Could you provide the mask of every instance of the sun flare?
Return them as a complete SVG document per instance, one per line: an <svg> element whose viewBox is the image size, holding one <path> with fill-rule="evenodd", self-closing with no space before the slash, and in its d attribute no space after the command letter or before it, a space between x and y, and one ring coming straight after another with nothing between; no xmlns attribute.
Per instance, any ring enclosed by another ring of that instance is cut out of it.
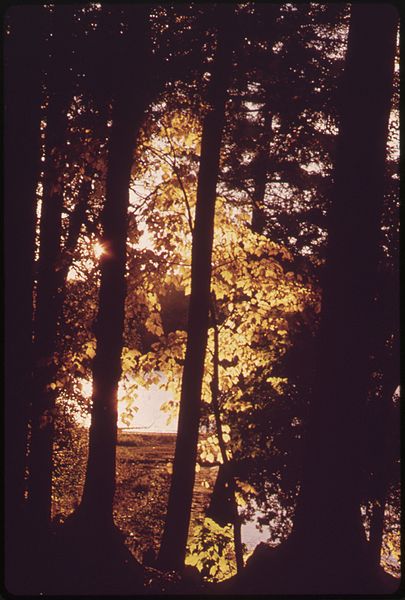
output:
<svg viewBox="0 0 405 600"><path fill-rule="evenodd" d="M102 256L102 255L106 253L105 247L99 242L96 242L93 247L94 254L97 260L98 259Z"/></svg>

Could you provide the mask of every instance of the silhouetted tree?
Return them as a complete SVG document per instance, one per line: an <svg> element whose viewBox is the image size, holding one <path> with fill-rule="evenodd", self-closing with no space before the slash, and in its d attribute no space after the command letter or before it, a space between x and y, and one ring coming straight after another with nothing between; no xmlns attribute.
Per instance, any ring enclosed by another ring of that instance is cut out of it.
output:
<svg viewBox="0 0 405 600"><path fill-rule="evenodd" d="M62 228L62 212L64 197L64 176L66 145L66 135L68 127L67 114L72 95L71 77L69 69L69 53L73 12L70 7L57 7L53 15L51 53L48 65L46 112L45 157L42 185L43 189L40 221L39 252L35 300L34 339L34 370L29 467L29 504L33 525L40 530L44 531L49 523L51 514L52 462L52 449L54 425L55 387L55 378L57 370L56 342L58 326L60 275L58 264L61 252Z"/></svg>
<svg viewBox="0 0 405 600"><path fill-rule="evenodd" d="M369 382L369 355L375 316L374 303L380 236L380 225L384 194L384 178L388 122L391 105L392 82L397 26L397 13L391 5L354 5L352 7L345 72L340 94L340 127L337 147L333 196L328 219L328 241L327 260L323 276L323 298L318 349L318 379L315 385L306 439L305 465L293 530L289 539L279 550L254 557L245 576L253 586L250 591L265 590L306 593L362 593L375 591L379 585L369 554L360 515L360 482L364 461L364 414ZM265 572L255 583L254 577Z"/></svg>
<svg viewBox="0 0 405 600"><path fill-rule="evenodd" d="M208 328L210 293L211 265L216 193L222 133L225 119L225 106L229 78L232 67L232 37L234 33L233 8L226 6L218 8L218 46L211 73L211 82L208 90L207 111L203 124L197 194L196 212L193 232L191 288L187 330L188 334L185 361L183 372L178 430L167 514L158 560L160 567L167 569L182 569L185 557L195 474L195 469L199 428L202 383Z"/></svg>
<svg viewBox="0 0 405 600"><path fill-rule="evenodd" d="M323 295L319 343L319 382L312 401L312 413L307 436L308 452L296 520L296 535L310 544L312 560L323 560L323 577L319 580L323 590L363 591L367 585L365 550L365 536L360 517L360 476L364 462L364 414L369 382L370 350L375 317L374 302L376 289L381 217L384 195L384 180L388 123L391 105L392 83L397 25L397 13L391 5L352 5L345 72L341 88L340 121L332 203L328 217L328 239L327 260L323 277Z"/></svg>
<svg viewBox="0 0 405 600"><path fill-rule="evenodd" d="M5 259L5 494L6 588L14 592L19 582L18 559L24 526L22 511L24 500L28 425L32 367L33 282L36 212L36 191L40 167L40 118L43 47L41 36L43 30L44 10L41 6L13 6L6 15L4 37L4 96L5 152L4 175L5 184L4 237Z"/></svg>
<svg viewBox="0 0 405 600"><path fill-rule="evenodd" d="M125 272L126 264L126 243L130 178L137 135L143 123L146 110L151 100L150 77L150 41L148 23L149 5L141 5L128 14L128 29L117 49L114 89L112 125L109 141L106 192L106 199L101 218L103 232L102 243L104 250L100 263L101 275L98 313L95 327L97 344L93 367L93 397L92 418L89 437L89 453L86 476L81 505L78 513L88 525L108 530L113 524L113 501L115 489L115 459L117 432L117 390L121 372L121 354L123 342L124 310L126 290ZM136 68L131 71L126 68L128 56L134 60Z"/></svg>
<svg viewBox="0 0 405 600"><path fill-rule="evenodd" d="M241 535L241 520L238 511L238 507L235 493L236 493L235 477L232 471L232 466L228 458L223 432L221 418L219 376L219 332L217 311L215 294L212 293L210 308L210 314L214 332L213 371L213 376L211 384L211 398L216 427L217 436L222 458L222 463L219 468L217 479L219 479L217 489L226 488L228 493L225 501L229 510L234 531L234 543L237 571L240 573L244 566L243 555L243 549Z"/></svg>
<svg viewBox="0 0 405 600"><path fill-rule="evenodd" d="M302 258L309 246L314 254L322 250L325 226L323 214L327 205L326 191L330 180L330 161L335 139L334 130L336 119L335 86L343 65L342 52L345 46L347 5L341 4L323 6L310 4L286 5L270 5L256 4L251 10L252 27L254 32L250 34L245 51L246 72L239 76L237 85L232 95L233 111L228 123L225 155L227 168L222 175L229 187L242 191L252 201L252 226L254 230L286 245L293 254Z"/></svg>
<svg viewBox="0 0 405 600"><path fill-rule="evenodd" d="M398 273L389 272L379 278L379 294L375 308L376 315L372 356L370 367L371 390L367 408L367 477L365 485L364 502L371 501L372 509L370 524L370 541L371 551L376 567L380 564L383 535L385 509L390 487L399 485L399 432L398 405L394 401L394 394L400 382L399 363L399 286Z"/></svg>

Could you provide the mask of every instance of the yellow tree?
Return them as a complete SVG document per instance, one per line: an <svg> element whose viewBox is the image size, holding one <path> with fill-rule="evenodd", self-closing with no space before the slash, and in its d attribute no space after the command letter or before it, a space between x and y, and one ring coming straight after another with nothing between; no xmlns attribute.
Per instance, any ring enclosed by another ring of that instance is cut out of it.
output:
<svg viewBox="0 0 405 600"><path fill-rule="evenodd" d="M279 385L277 378L271 377L273 365L285 352L291 342L287 315L299 313L303 308L317 299L315 292L291 271L285 270L279 262L286 264L293 259L288 251L250 229L250 207L217 197L214 233L211 288L216 298L219 321L216 327L212 319L209 324L208 343L202 383L202 400L210 404L212 399L212 382L218 372L216 386L227 399L226 411L247 410L246 402L241 399L243 388L240 381L253 379L255 372ZM163 310L165 293L170 285L187 299L191 288L190 250L196 201L196 179L192 164L193 155L198 152L199 122L190 115L174 114L171 119L166 116L154 139L149 140L150 170L133 185L135 190L143 189L144 194L150 184L149 203L145 205L145 225L144 237L149 247L151 261L161 260L166 272L148 278L142 300L139 286L135 286L135 302L150 303L147 327L157 336L150 351L142 355L133 351L128 353L128 363L136 380L143 385L158 382L173 393L174 399L166 405L169 410L177 407L186 340L184 328L166 331ZM220 449L221 441L218 437L210 444L202 443L200 451L213 460L224 460L224 448ZM216 416L217 430L221 429Z"/></svg>

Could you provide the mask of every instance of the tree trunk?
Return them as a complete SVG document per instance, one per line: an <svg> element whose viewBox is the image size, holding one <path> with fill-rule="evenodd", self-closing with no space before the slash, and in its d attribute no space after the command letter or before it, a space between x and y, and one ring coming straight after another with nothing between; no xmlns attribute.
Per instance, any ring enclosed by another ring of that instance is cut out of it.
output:
<svg viewBox="0 0 405 600"><path fill-rule="evenodd" d="M399 345L398 334L396 334L391 352L383 347L383 372L381 393L372 400L373 408L370 436L372 440L372 445L370 450L372 479L371 497L373 505L370 526L370 545L373 562L377 567L380 563L384 522L384 513L387 495L390 484L394 483L393 474L393 463L399 458L393 450L397 436L397 432L392 430L392 424L398 417L396 413L393 401L393 395L400 381L399 366ZM399 430L399 421L397 425Z"/></svg>
<svg viewBox="0 0 405 600"><path fill-rule="evenodd" d="M238 508L236 498L236 485L235 478L231 470L231 466L226 451L226 445L224 441L222 427L219 400L219 336L215 296L213 292L211 304L211 316L214 329L213 377L211 385L212 397L212 404L215 420L218 439L223 463L220 467L219 472L223 466L222 474L228 487L229 501L229 505L234 532L234 543L237 572L240 573L244 567L243 550L241 535L241 520L238 512Z"/></svg>
<svg viewBox="0 0 405 600"><path fill-rule="evenodd" d="M265 80L264 85L264 105L262 109L263 126L257 144L257 152L252 165L252 170L254 186L252 197L252 220L251 225L252 231L259 234L263 234L266 224L265 204L264 204L266 188L268 178L270 157L270 144L273 136L272 125L272 95L269 82ZM270 48L275 43L276 21L277 17L280 11L280 5L274 4L275 5L266 6L264 18L268 21L268 32L267 43ZM272 52L270 56L275 56Z"/></svg>
<svg viewBox="0 0 405 600"><path fill-rule="evenodd" d="M251 227L253 232L260 234L264 233L266 222L266 217L264 209L264 203L268 173L269 158L270 150L270 143L272 135L272 115L270 111L268 92L266 94L266 102L264 108L264 121L263 130L261 133L258 145L258 153L254 161L253 167L254 187L252 199L253 203L252 212L252 222Z"/></svg>
<svg viewBox="0 0 405 600"><path fill-rule="evenodd" d="M302 540L312 563L310 577L316 578L322 564L322 591L335 592L334 585L353 593L357 583L365 584L360 569L364 562L364 532L360 518L360 481L364 456L364 434L363 425L369 378L369 355L374 324L374 301L380 238L380 223L384 192L384 177L389 113L390 113L397 18L396 10L390 5L354 5L352 9L345 73L341 94L341 118L337 152L333 201L329 217L327 258L323 282L323 299L319 342L319 379L313 399L311 418L307 435L307 452L301 492L294 526L296 538Z"/></svg>
<svg viewBox="0 0 405 600"><path fill-rule="evenodd" d="M36 294L35 327L35 342L34 346L35 362L33 389L32 424L30 456L29 501L33 517L39 528L45 528L50 519L51 505L52 451L54 420L55 391L49 386L54 381L57 369L56 340L58 326L57 313L59 286L59 278L56 269L56 264L60 256L60 246L62 230L61 219L63 204L63 148L67 123L66 116L66 107L62 102L50 100L47 122L48 131L40 228L40 253Z"/></svg>
<svg viewBox="0 0 405 600"><path fill-rule="evenodd" d="M5 159L4 167L5 189L4 232L5 254L5 473L5 583L9 592L13 592L20 573L13 549L19 552L20 536L24 529L22 514L24 500L29 406L29 391L31 387L32 363L33 276L34 268L36 208L36 189L39 178L40 160L40 126L42 45L40 38L43 26L43 8L39 6L15 6L10 8L7 17L11 32L5 35L4 57L5 111L4 115L5 135L4 141Z"/></svg>
<svg viewBox="0 0 405 600"><path fill-rule="evenodd" d="M188 334L185 361L183 372L179 419L172 479L165 525L158 560L159 565L166 569L182 569L185 557L194 483L199 426L202 382L208 329L211 271L211 258L213 241L216 188L218 175L222 132L225 120L225 106L232 54L229 32L233 9L225 4L222 10L218 47L209 90L209 108L204 120L201 145L201 153L198 179L196 211L193 238L192 253L191 292L188 319Z"/></svg>
<svg viewBox="0 0 405 600"><path fill-rule="evenodd" d="M117 390L121 372L121 358L126 288L125 274L126 256L127 213L129 198L129 184L135 144L135 137L143 120L145 106L141 106L138 115L133 115L133 106L127 107L117 103L114 117L109 148L106 201L102 217L103 236L102 242L105 252L100 259L101 279L99 298L99 308L96 325L97 350L93 365L93 404L89 443L89 455L81 508L103 523L112 524L112 506L115 488L115 452L117 424Z"/></svg>
<svg viewBox="0 0 405 600"><path fill-rule="evenodd" d="M138 71L132 82L128 83L126 65L127 56L123 53L118 66L121 72L114 105L113 120L109 144L106 198L101 220L103 231L102 245L105 251L100 260L101 277L98 313L96 323L96 353L93 364L93 386L91 424L89 435L89 452L84 490L78 513L92 527L104 530L113 527L113 502L115 490L115 477L117 426L117 392L121 371L121 355L123 343L124 313L126 290L126 244L130 178L136 139L144 120L146 110L151 98L151 92L147 88L148 76L147 49L147 25L148 11L146 7L136 9L134 29L129 37L135 40L136 47L130 48L139 65ZM136 82L141 82L141 87L137 87Z"/></svg>
<svg viewBox="0 0 405 600"><path fill-rule="evenodd" d="M35 350L37 361L33 386L35 402L31 444L30 464L31 468L29 483L30 487L30 508L35 518L41 514L37 522L43 530L51 515L52 471L53 440L54 432L53 414L57 392L49 387L55 380L58 366L55 362L43 357L56 357L57 347L57 339L66 291L67 277L82 225L84 221L89 195L91 191L91 181L85 180L81 186L79 200L70 218L66 242L62 251L60 244L61 226L61 213L63 202L63 192L50 195L51 211L44 209L41 232L42 247L51 250L51 240L53 240L53 250L46 261L44 253L43 256L44 263L40 263L37 290L36 337ZM53 164L54 173L51 166L47 174L50 182L61 172L59 165ZM44 198L43 202L47 202L47 192L48 186L44 184Z"/></svg>
<svg viewBox="0 0 405 600"><path fill-rule="evenodd" d="M34 341L34 377L32 389L31 436L29 464L29 499L30 517L34 528L43 533L47 530L51 515L52 472L52 457L56 392L51 384L55 382L58 363L56 348L59 315L60 273L57 268L61 251L62 213L64 193L63 186L65 155L66 132L68 127L67 112L71 96L66 47L69 47L69 20L72 16L71 8L65 9L60 7L55 11L54 36L51 60L48 66L48 103L46 115L45 157L40 228L38 271L35 300Z"/></svg>
<svg viewBox="0 0 405 600"><path fill-rule="evenodd" d="M234 585L238 592L312 594L378 593L378 585L393 585L373 569L360 516L360 481L364 464L364 433L363 426L369 381L369 356L371 345L371 333L375 325L374 301L380 238L380 220L384 194L384 178L388 124L391 103L392 81L398 16L392 5L379 3L374 5L352 4L345 75L341 92L341 118L338 142L333 199L329 217L329 234L327 260L323 280L323 299L319 337L318 377L315 383L306 438L307 443L301 489L291 535L277 550L265 549L261 544Z"/></svg>

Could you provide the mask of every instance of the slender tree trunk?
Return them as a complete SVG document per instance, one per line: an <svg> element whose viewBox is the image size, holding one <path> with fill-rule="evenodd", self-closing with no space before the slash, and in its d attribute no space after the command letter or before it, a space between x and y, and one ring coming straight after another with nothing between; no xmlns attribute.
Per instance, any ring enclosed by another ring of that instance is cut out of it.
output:
<svg viewBox="0 0 405 600"><path fill-rule="evenodd" d="M43 26L43 8L39 6L13 6L7 16L10 32L5 34L4 47L5 151L4 175L5 183L4 237L5 249L5 470L5 583L9 593L14 590L19 577L18 562L12 549L19 551L20 537L24 529L22 514L24 499L29 408L32 368L33 275L34 269L36 208L36 189L39 178L40 156L41 61L42 57L41 33Z"/></svg>
<svg viewBox="0 0 405 600"><path fill-rule="evenodd" d="M136 136L143 121L146 106L142 104L138 109L138 114L134 115L134 107L117 102L109 147L106 201L102 217L103 236L102 243L106 253L101 256L101 280L99 296L99 308L96 325L97 350L93 365L93 404L89 443L89 454L85 485L82 498L81 509L103 524L112 524L112 506L115 489L115 451L117 431L117 390L121 372L121 354L123 342L124 310L126 290L125 272L126 258L127 213L129 198L129 184Z"/></svg>
<svg viewBox="0 0 405 600"><path fill-rule="evenodd" d="M65 106L50 101L47 123L49 130L47 144L40 228L40 253L36 294L35 327L35 342L34 346L35 362L33 389L32 424L30 455L29 499L30 509L38 527L44 530L49 522L51 511L52 445L53 441L55 392L49 385L54 381L57 371L56 340L58 325L57 312L59 288L59 279L56 267L60 254L60 246L62 230L61 219L63 200L62 166L63 162L63 145L66 128Z"/></svg>
<svg viewBox="0 0 405 600"><path fill-rule="evenodd" d="M228 485L234 532L234 542L237 571L239 574L244 567L243 554L243 549L241 535L241 520L238 511L236 496L236 485L234 476L231 471L231 466L226 451L226 445L224 441L222 427L219 402L219 335L214 293L212 294L211 309L211 314L214 330L213 378L211 386L212 394L212 403L220 449L223 462L223 469L225 473L225 481Z"/></svg>
<svg viewBox="0 0 405 600"><path fill-rule="evenodd" d="M375 500L373 504L370 526L370 539L371 553L373 564L378 567L381 561L381 554L383 538L384 521L384 517L386 502L385 494L381 499Z"/></svg>
<svg viewBox="0 0 405 600"><path fill-rule="evenodd" d="M263 125L257 145L257 153L253 163L253 173L254 187L252 197L252 221L251 225L252 231L259 234L263 234L266 224L266 217L264 207L265 194L269 171L270 153L270 144L273 136L272 125L272 112L271 108L272 96L269 84L265 81L264 86L264 105L262 111ZM280 11L280 6L277 4L265 6L265 17L268 22L268 34L267 43L270 48L275 42L276 21L277 17Z"/></svg>
<svg viewBox="0 0 405 600"><path fill-rule="evenodd" d="M72 256L77 244L82 226L85 222L86 218L86 213L89 203L89 199L92 189L91 173L89 168L86 173L87 178L82 181L78 195L78 198L75 206L69 217L69 223L66 237L66 241L64 245L61 268L63 272L62 281L66 281L67 275L72 262Z"/></svg>
<svg viewBox="0 0 405 600"><path fill-rule="evenodd" d="M135 46L128 46L139 66L134 80L128 82L126 64L127 54L123 53L117 66L121 71L114 107L112 128L109 142L106 196L102 219L104 253L100 260L101 278L99 297L99 306L96 324L96 353L93 364L93 385L91 425L89 436L89 452L84 490L78 513L88 525L105 531L113 526L113 504L115 489L116 446L117 436L117 392L121 371L121 355L123 343L124 313L126 290L126 245L130 178L136 139L144 121L145 113L151 99L151 90L147 88L149 79L148 73L147 32L148 8L136 8L131 39L135 39Z"/></svg>
<svg viewBox="0 0 405 600"><path fill-rule="evenodd" d="M188 319L188 334L185 361L183 372L178 429L167 515L158 560L161 567L168 569L182 569L185 557L194 483L200 415L201 391L208 329L211 271L211 261L214 227L215 204L222 132L225 120L225 106L232 54L229 32L233 9L229 4L222 7L222 29L219 35L218 46L209 92L209 108L204 121L202 135L200 164L198 180L196 212L193 237L192 255L191 292Z"/></svg>
<svg viewBox="0 0 405 600"><path fill-rule="evenodd" d="M50 183L61 174L60 166L54 162L55 152L52 152L52 166L48 165L47 175L49 179L48 185L44 184L44 208L41 221L41 234L42 248L47 250L48 255L43 252L39 268L36 303L37 307L35 324L37 335L35 342L35 353L37 361L33 386L35 402L33 412L30 464L30 508L40 528L45 528L45 523L49 521L51 513L53 443L54 429L54 414L56 391L50 387L56 378L58 363L50 358L56 357L57 347L57 339L66 291L67 276L84 218L91 189L91 181L84 181L81 187L79 200L70 218L66 242L62 251L60 246L61 226L61 214L63 203L63 187L57 188ZM47 199L49 187L54 190ZM51 210L47 210L47 206L51 206Z"/></svg>
<svg viewBox="0 0 405 600"><path fill-rule="evenodd" d="M252 212L252 231L256 233L263 234L266 223L266 218L264 208L264 203L269 166L270 144L272 133L272 115L270 111L268 94L267 92L266 97L263 131L260 136L258 147L258 153L255 159L253 167L254 181L254 187L252 199L253 203Z"/></svg>
<svg viewBox="0 0 405 600"><path fill-rule="evenodd" d="M71 8L65 9L60 7L55 11L53 53L48 69L48 103L46 115L45 154L42 201L40 223L40 247L35 301L34 342L34 377L32 391L31 439L29 463L29 504L32 523L37 530L44 533L50 521L51 514L52 460L54 425L54 412L56 396L54 385L58 364L56 349L59 314L60 274L57 267L61 252L62 214L64 192L63 187L66 134L68 125L67 114L70 98L68 65L66 51L69 46L69 20L72 16Z"/></svg>
<svg viewBox="0 0 405 600"><path fill-rule="evenodd" d="M320 332L319 381L312 405L312 418L307 435L308 449L295 525L296 539L300 538L312 562L312 577L322 582L322 592L348 589L352 593L361 578L360 566L364 563L364 533L360 519L360 478L363 461L364 436L363 423L369 378L369 355L374 319L373 306L380 237L379 227L384 194L384 177L388 122L391 103L392 79L398 14L392 6L383 4L367 5L353 4L352 9L345 73L341 99L341 119L335 173L334 197L329 217L328 252L323 284L323 299Z"/></svg>
<svg viewBox="0 0 405 600"><path fill-rule="evenodd" d="M75 206L69 217L69 222L65 242L58 261L59 287L59 291L58 298L59 302L58 315L62 314L64 300L66 293L66 285L68 273L73 261L74 252L76 248L83 224L86 222L86 214L89 204L89 200L92 190L91 171L87 168L86 177L82 182L78 194L78 198Z"/></svg>
<svg viewBox="0 0 405 600"><path fill-rule="evenodd" d="M370 527L370 545L373 562L377 567L380 563L381 551L383 538L384 514L387 495L392 478L392 463L397 459L392 449L392 439L397 437L396 432L392 430L393 414L395 414L393 396L400 380L399 371L399 343L398 336L394 334L394 341L391 353L383 345L382 350L385 355L383 362L383 374L381 394L373 400L374 406L373 420L371 425L373 438L371 452L371 464L373 487L372 491L373 503Z"/></svg>

